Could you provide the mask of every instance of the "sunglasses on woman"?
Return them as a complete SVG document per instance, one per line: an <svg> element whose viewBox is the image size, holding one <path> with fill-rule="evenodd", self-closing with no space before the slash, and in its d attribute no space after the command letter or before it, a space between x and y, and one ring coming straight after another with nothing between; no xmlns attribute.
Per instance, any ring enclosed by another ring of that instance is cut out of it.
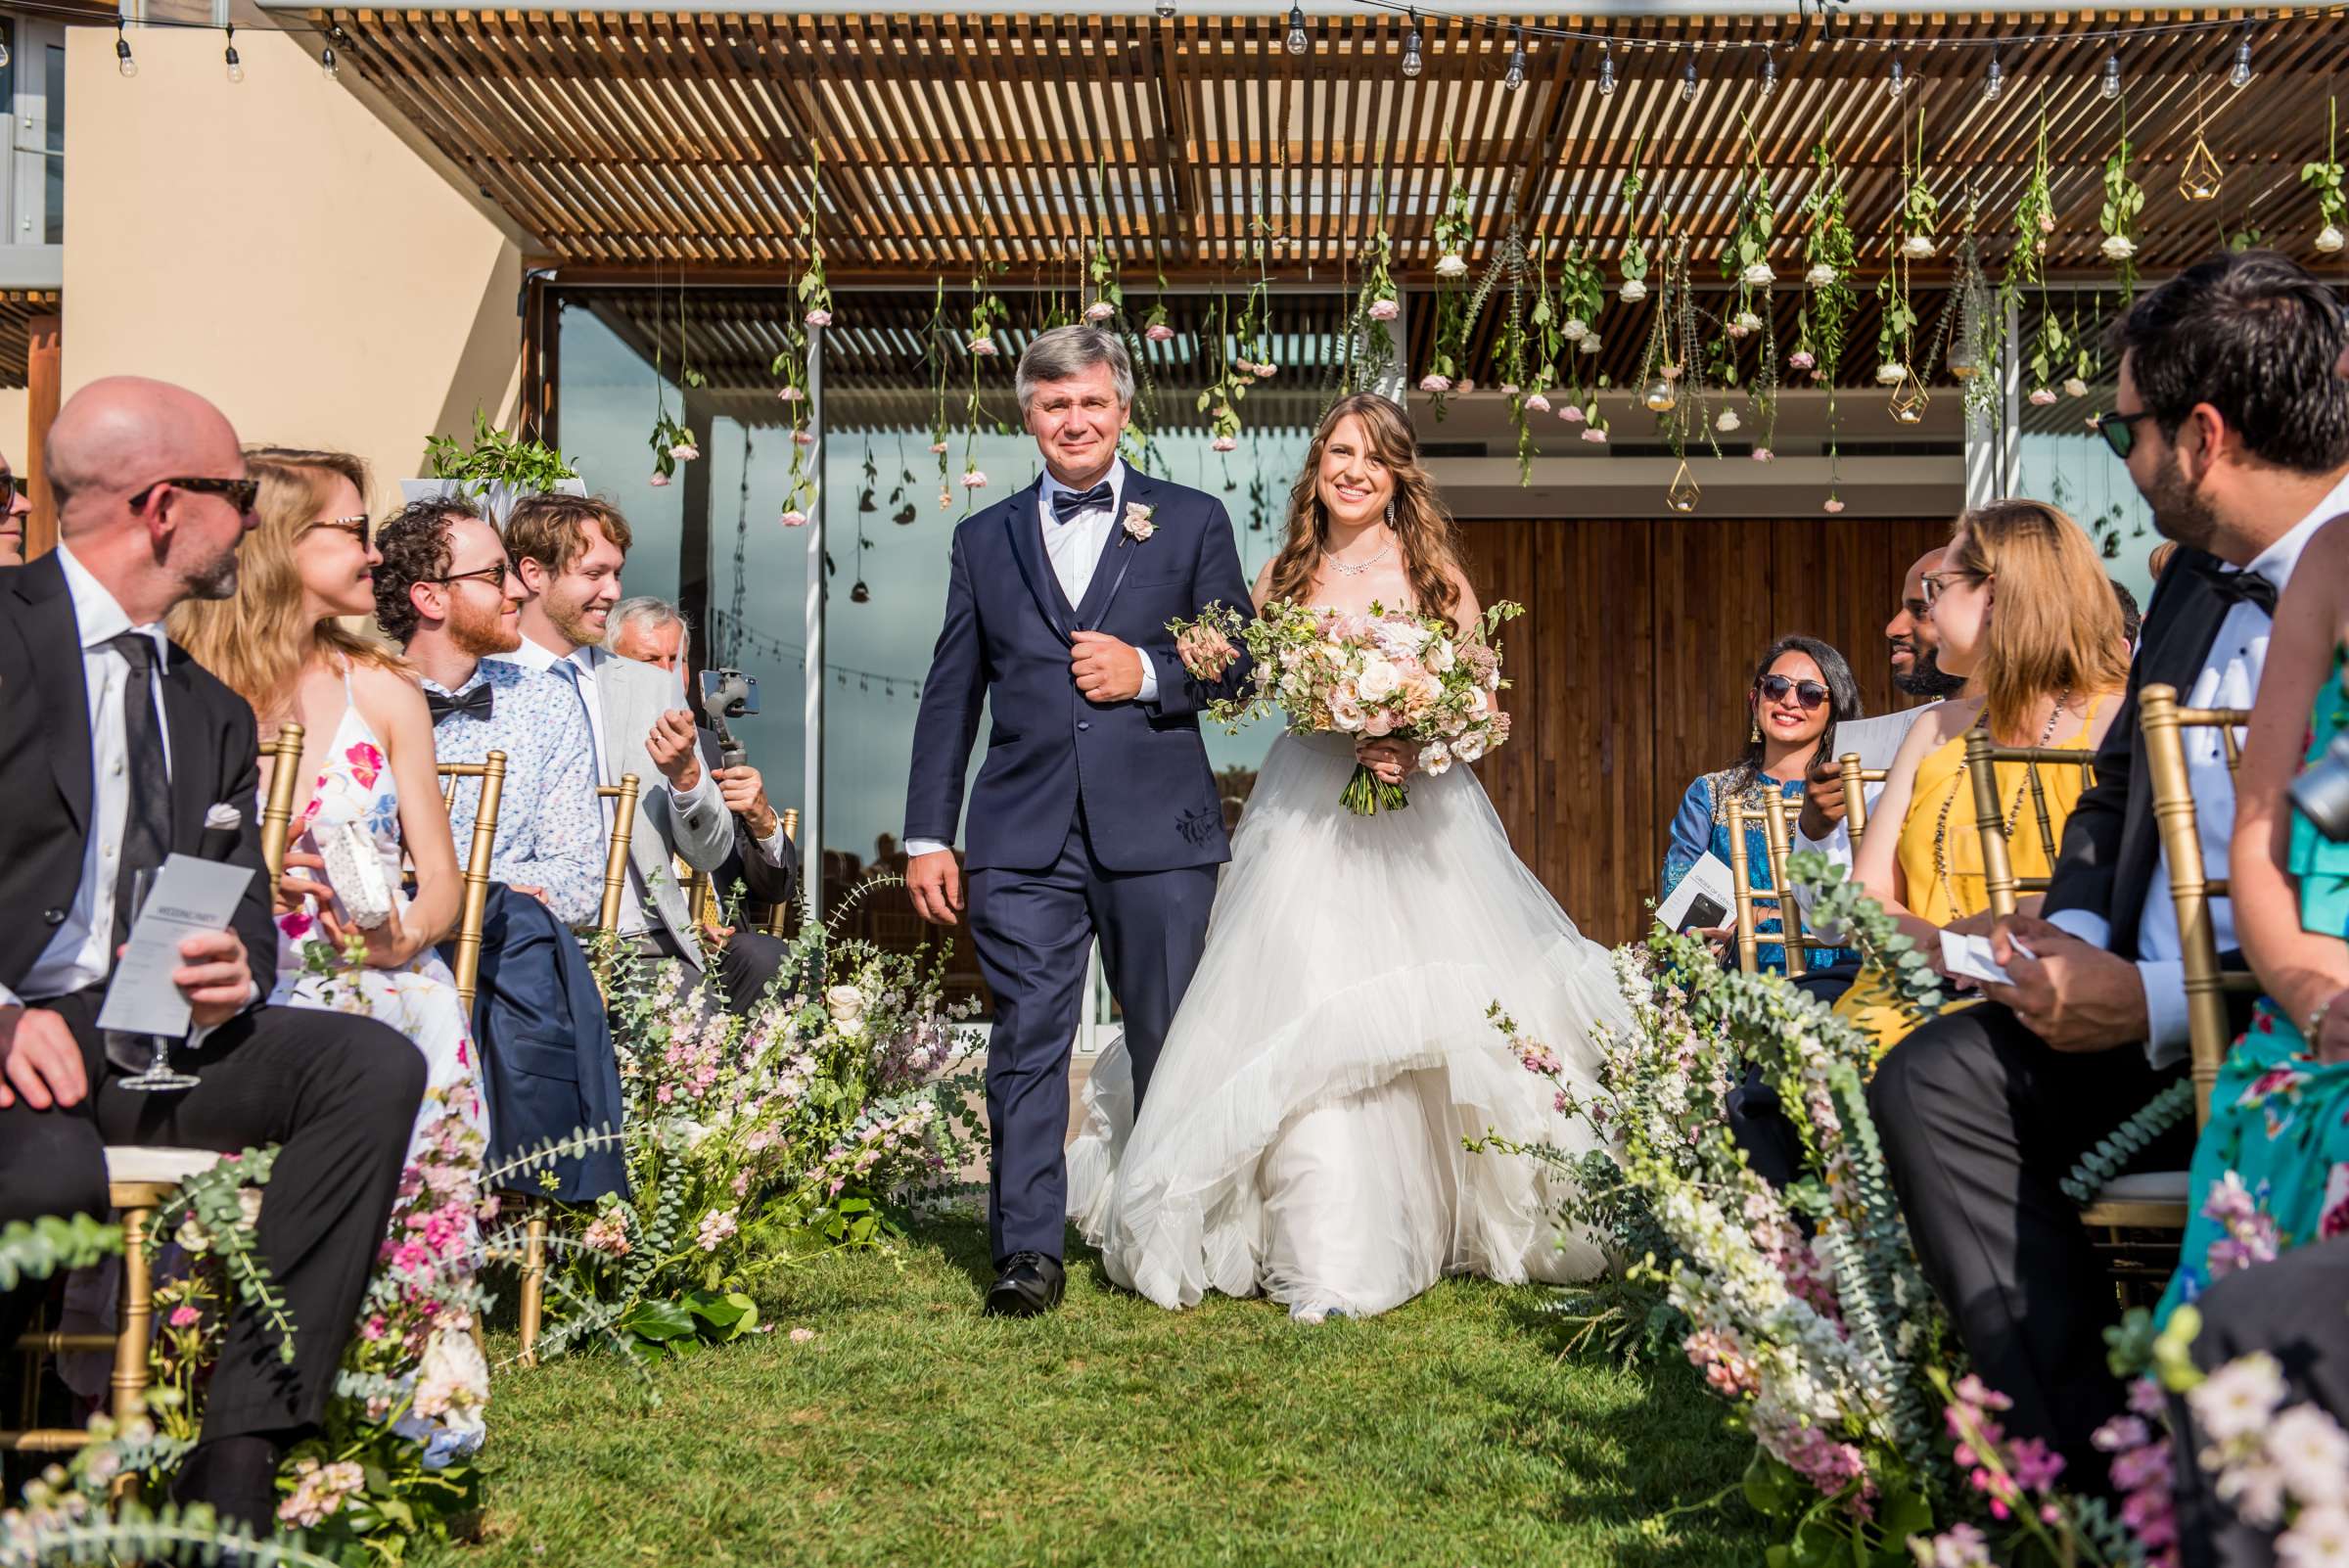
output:
<svg viewBox="0 0 2349 1568"><path fill-rule="evenodd" d="M371 532L371 519L369 515L361 514L356 516L318 520L309 525L309 529L325 529L345 532L355 540L363 552L370 548Z"/></svg>
<svg viewBox="0 0 2349 1568"><path fill-rule="evenodd" d="M1822 684L1808 680L1796 681L1777 674L1764 676L1757 684L1757 689L1766 700L1773 703L1783 702L1791 693L1805 711L1816 711L1827 701L1830 694Z"/></svg>

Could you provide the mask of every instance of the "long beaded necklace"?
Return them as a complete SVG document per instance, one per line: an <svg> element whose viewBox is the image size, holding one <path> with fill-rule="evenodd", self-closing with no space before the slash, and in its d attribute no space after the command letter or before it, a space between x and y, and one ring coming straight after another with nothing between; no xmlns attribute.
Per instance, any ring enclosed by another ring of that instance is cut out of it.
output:
<svg viewBox="0 0 2349 1568"><path fill-rule="evenodd" d="M1960 907L1951 879L1946 851L1946 831L1954 804L1963 789L1969 763L1961 761L1938 814L1934 838L1933 858L1936 877L1953 910ZM2030 784L2030 764L2026 764L2024 780L2018 786L2003 825L2003 837L2011 842L2025 794ZM2038 743L2039 750L2047 747L2067 706L2071 694L2068 687L2060 692ZM1973 727L1988 727L1987 709Z"/></svg>

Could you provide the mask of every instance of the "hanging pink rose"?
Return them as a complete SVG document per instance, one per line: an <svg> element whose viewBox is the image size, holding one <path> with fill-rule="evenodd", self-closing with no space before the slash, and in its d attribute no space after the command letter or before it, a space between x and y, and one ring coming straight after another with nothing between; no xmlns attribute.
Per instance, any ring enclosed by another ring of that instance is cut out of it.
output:
<svg viewBox="0 0 2349 1568"><path fill-rule="evenodd" d="M1756 446L1750 454L1753 461L1764 463L1774 461L1774 453L1769 446Z"/></svg>
<svg viewBox="0 0 2349 1568"><path fill-rule="evenodd" d="M1087 322L1098 323L1109 319L1116 314L1116 307L1107 300L1097 300L1084 306L1083 317Z"/></svg>
<svg viewBox="0 0 2349 1568"><path fill-rule="evenodd" d="M1434 394L1440 394L1452 391L1452 384L1450 378L1437 374L1431 374L1422 378L1418 385L1420 391Z"/></svg>
<svg viewBox="0 0 2349 1568"><path fill-rule="evenodd" d="M1799 371L1810 371L1816 366L1816 356L1808 350L1799 349L1789 355L1788 362L1790 368Z"/></svg>
<svg viewBox="0 0 2349 1568"><path fill-rule="evenodd" d="M1153 323L1144 330L1144 337L1150 342L1161 343L1170 341L1175 336L1174 329L1165 323Z"/></svg>
<svg viewBox="0 0 2349 1568"><path fill-rule="evenodd" d="M1558 408L1557 415L1563 421L1570 424L1583 424L1587 417L1584 409L1575 403L1569 402Z"/></svg>
<svg viewBox="0 0 2349 1568"><path fill-rule="evenodd" d="M1211 449L1220 452L1228 452L1236 449L1236 438L1230 436L1217 436L1211 441Z"/></svg>
<svg viewBox="0 0 2349 1568"><path fill-rule="evenodd" d="M1524 406L1532 413L1548 413L1552 406L1550 400L1542 392L1535 392L1526 397Z"/></svg>
<svg viewBox="0 0 2349 1568"><path fill-rule="evenodd" d="M1587 425L1582 433L1582 439L1589 442L1605 443L1609 438L1605 429L1595 425Z"/></svg>
<svg viewBox="0 0 2349 1568"><path fill-rule="evenodd" d="M827 327L833 323L833 312L827 308L815 308L806 312L804 319L806 325L812 327Z"/></svg>
<svg viewBox="0 0 2349 1568"><path fill-rule="evenodd" d="M1830 495L1823 504L1823 510L1830 514L1841 513L1845 508L1845 504L1838 496Z"/></svg>
<svg viewBox="0 0 2349 1568"><path fill-rule="evenodd" d="M672 483L669 476L656 472L649 479L648 483L653 487L667 487Z"/></svg>
<svg viewBox="0 0 2349 1568"><path fill-rule="evenodd" d="M1400 313L1399 301L1390 298L1381 298L1371 301L1368 308L1369 319L1383 322L1397 319Z"/></svg>
<svg viewBox="0 0 2349 1568"><path fill-rule="evenodd" d="M779 399L788 403L797 403L806 399L806 392L800 388L796 386L786 386L778 391L777 395Z"/></svg>
<svg viewBox="0 0 2349 1568"><path fill-rule="evenodd" d="M787 529L796 529L806 526L809 520L808 515L804 511L794 508L783 512L779 519L781 526Z"/></svg>

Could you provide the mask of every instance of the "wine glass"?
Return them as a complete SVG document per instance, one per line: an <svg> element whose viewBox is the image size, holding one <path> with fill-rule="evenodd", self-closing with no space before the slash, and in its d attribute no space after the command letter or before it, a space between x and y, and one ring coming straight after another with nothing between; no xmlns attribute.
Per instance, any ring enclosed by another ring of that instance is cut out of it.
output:
<svg viewBox="0 0 2349 1568"><path fill-rule="evenodd" d="M163 1036L141 1036L110 1031L110 1039L127 1047L142 1039L149 1041L153 1052L151 1064L140 1072L117 1081L120 1087L137 1091L182 1091L196 1086L200 1081L197 1077L174 1070L168 1063L172 1039ZM147 869L133 870L126 929L135 924L152 885L153 873Z"/></svg>

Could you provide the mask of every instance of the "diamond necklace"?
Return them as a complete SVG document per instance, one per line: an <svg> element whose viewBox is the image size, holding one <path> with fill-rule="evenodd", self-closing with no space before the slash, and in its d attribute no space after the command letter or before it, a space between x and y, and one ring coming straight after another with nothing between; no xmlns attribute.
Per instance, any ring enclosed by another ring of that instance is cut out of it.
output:
<svg viewBox="0 0 2349 1568"><path fill-rule="evenodd" d="M1392 540L1371 557L1358 564L1348 563L1326 553L1324 559L1330 567L1343 576L1358 576L1365 573L1388 556L1392 548Z"/></svg>

